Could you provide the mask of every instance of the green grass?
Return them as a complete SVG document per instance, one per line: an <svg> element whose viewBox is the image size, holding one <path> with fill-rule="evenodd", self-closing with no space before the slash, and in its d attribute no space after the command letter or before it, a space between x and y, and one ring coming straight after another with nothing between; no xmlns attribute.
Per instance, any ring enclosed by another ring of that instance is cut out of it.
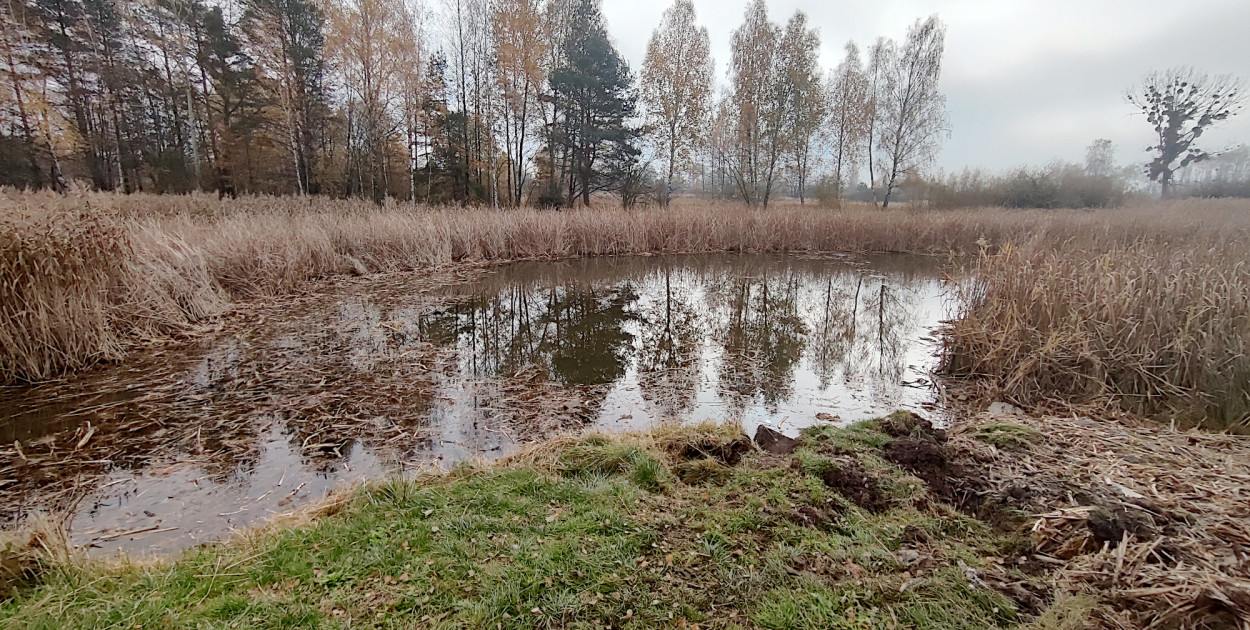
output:
<svg viewBox="0 0 1250 630"><path fill-rule="evenodd" d="M868 425L840 431L826 429L806 436L796 465L757 453L687 486L676 472L675 450L654 441L592 438L560 448L549 461L457 470L445 477L379 483L360 490L343 510L300 526L191 551L175 561L118 567L91 565L56 568L0 606L0 628L681 628L857 628L884 627L963 628L1010 627L1022 621L1011 601L994 591L969 584L958 564L976 567L999 552L1005 540L982 523L930 502L902 500L880 514L863 513L823 484L816 472L829 443L885 443ZM923 571L905 566L895 552L921 532L930 567ZM909 476L879 460L864 466L881 474L885 484L903 488ZM830 517L814 525L794 517L802 511L820 511Z"/></svg>

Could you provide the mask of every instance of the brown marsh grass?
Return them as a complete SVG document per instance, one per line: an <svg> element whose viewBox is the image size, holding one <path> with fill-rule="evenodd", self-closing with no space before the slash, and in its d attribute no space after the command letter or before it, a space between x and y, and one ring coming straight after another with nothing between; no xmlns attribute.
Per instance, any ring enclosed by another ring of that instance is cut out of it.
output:
<svg viewBox="0 0 1250 630"><path fill-rule="evenodd" d="M247 299L289 293L316 279L333 275L412 270L456 263L662 253L733 252L900 252L946 256L973 263L956 279L965 304L959 320L947 330L946 367L950 375L982 377L994 391L1026 405L1052 398L1121 397L1137 409L1153 412L1201 398L1204 409L1226 408L1221 417L1236 420L1245 406L1248 259L1250 252L1250 207L1245 201L1187 201L1094 212L975 209L940 211L858 208L835 211L813 206L782 205L759 212L729 203L686 201L669 210L601 208L555 210L428 207L318 198L247 197L223 202L207 195L169 196L77 193L65 195L0 191L0 382L45 380L101 360L118 360L134 342L169 335Z"/></svg>
<svg viewBox="0 0 1250 630"><path fill-rule="evenodd" d="M1244 226L1227 225L1227 233L1206 235L1188 242L1147 235L1131 244L1067 243L1052 247L1010 245L980 256L960 278L961 311L945 332L944 371L948 376L977 376L990 386L992 395L1030 406L1053 399L1071 403L1117 400L1128 410L1144 414L1165 414L1212 427L1246 427L1250 419L1250 237Z"/></svg>

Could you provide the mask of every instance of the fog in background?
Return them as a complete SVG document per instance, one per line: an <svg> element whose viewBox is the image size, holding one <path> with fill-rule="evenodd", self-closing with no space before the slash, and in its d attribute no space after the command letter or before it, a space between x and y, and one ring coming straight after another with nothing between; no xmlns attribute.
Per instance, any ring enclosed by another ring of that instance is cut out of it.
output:
<svg viewBox="0 0 1250 630"><path fill-rule="evenodd" d="M1145 148L1152 143L1152 130L1124 99L1124 90L1151 70L1189 64L1211 74L1234 73L1250 81L1250 0L1202 0L1179 2L1152 0L1054 0L1042 3L1013 0L973 0L838 2L815 0L769 0L770 19L781 24L797 9L807 12L822 37L822 64L827 72L842 60L845 41L853 39L865 50L878 35L903 40L910 25L918 18L937 12L948 27L942 88L947 98L951 122L951 137L943 142L935 166L950 172L969 166L1002 169L1060 159L1082 163L1086 147L1095 137L1112 139L1119 163L1146 162ZM672 0L604 0L603 9L612 36L636 73L641 67L647 41ZM724 85L732 30L740 25L747 0L694 0L700 22L709 29L720 84ZM1250 112L1244 112L1212 130L1199 144L1211 151L1250 141Z"/></svg>

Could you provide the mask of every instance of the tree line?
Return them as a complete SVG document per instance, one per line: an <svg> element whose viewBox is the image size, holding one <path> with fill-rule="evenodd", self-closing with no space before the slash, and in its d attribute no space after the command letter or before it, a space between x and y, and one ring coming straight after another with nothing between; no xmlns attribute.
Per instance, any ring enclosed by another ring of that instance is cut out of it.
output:
<svg viewBox="0 0 1250 630"><path fill-rule="evenodd" d="M903 41L878 38L864 54L851 42L840 65L825 74L819 64L820 35L801 11L781 25L770 20L764 0L752 0L733 35L727 85L718 91L708 31L699 25L691 0L675 0L653 32L638 76L611 42L598 0L443 0L433 11L407 0L244 0L224 5L200 0L6 0L0 11L0 184L63 190L74 180L112 191L315 194L444 203L561 206L588 204L595 194L614 193L626 206L646 197L666 205L678 191L733 197L760 207L784 192L805 201L817 188L838 198L865 174L872 199L888 206L905 180L931 160L948 123L939 84L945 29L936 16L916 21Z"/></svg>

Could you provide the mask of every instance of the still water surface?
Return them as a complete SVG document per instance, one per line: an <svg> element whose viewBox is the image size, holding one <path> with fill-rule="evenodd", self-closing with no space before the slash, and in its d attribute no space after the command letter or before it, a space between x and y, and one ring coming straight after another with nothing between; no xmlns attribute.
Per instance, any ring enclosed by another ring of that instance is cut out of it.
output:
<svg viewBox="0 0 1250 630"><path fill-rule="evenodd" d="M621 431L703 419L737 421L751 434L762 423L791 434L819 422L850 422L902 408L933 411L934 330L952 308L932 259L889 255L866 259L713 255L612 258L506 264L459 284L416 276L386 276L335 284L298 300L260 309L252 318L173 351L140 355L58 385L0 390L0 441L22 443L27 460L7 462L0 487L8 521L30 507L74 506L73 541L99 551L161 552L192 546L320 497L342 484L436 463L443 466L472 457L497 457L560 432L590 429Z"/></svg>

